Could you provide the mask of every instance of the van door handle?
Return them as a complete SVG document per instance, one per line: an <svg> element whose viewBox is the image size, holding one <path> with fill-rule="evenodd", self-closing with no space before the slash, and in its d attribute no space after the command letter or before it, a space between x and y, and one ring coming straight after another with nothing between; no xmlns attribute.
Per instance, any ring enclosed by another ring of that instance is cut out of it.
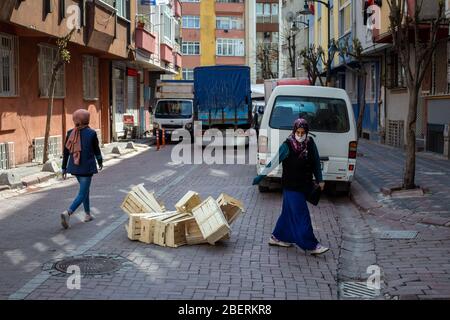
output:
<svg viewBox="0 0 450 320"><path fill-rule="evenodd" d="M329 157L320 157L320 161L329 161Z"/></svg>

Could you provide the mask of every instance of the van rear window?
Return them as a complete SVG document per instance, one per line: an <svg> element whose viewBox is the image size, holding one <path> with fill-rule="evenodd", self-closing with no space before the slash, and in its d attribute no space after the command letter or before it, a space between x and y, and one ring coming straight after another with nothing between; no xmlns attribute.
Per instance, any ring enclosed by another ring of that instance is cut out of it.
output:
<svg viewBox="0 0 450 320"><path fill-rule="evenodd" d="M163 100L158 102L155 114L156 118L173 118L188 119L192 117L192 102L188 101L177 101Z"/></svg>
<svg viewBox="0 0 450 320"><path fill-rule="evenodd" d="M314 97L286 96L278 96L273 107L269 124L270 127L275 129L292 130L294 121L299 118L303 118L308 121L311 131L341 133L350 131L349 119L346 102L341 99Z"/></svg>

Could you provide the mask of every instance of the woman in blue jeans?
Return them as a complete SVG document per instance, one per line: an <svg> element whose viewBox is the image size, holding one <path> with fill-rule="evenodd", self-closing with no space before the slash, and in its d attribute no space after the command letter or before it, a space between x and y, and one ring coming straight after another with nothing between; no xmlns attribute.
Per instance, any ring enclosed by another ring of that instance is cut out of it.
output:
<svg viewBox="0 0 450 320"><path fill-rule="evenodd" d="M97 173L97 160L100 170L103 168L101 151L100 151L98 138L95 130L91 129L89 126L90 115L88 111L83 109L78 109L73 115L74 128L68 131L65 144L62 168L63 178L66 179L68 173L74 175L77 179L80 186L78 194L69 208L61 214L61 224L66 230L69 226L70 215L71 216L82 203L85 211L85 223L93 220L90 210L89 191L93 175Z"/></svg>

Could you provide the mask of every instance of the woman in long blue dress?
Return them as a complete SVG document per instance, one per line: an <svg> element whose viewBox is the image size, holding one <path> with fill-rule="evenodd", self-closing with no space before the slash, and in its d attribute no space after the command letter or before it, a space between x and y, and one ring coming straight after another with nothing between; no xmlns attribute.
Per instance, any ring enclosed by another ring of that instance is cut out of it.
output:
<svg viewBox="0 0 450 320"><path fill-rule="evenodd" d="M306 200L306 195L313 190L313 175L323 191L324 185L321 169L320 160L317 148L313 139L308 136L309 126L305 119L301 118L295 121L293 132L280 147L278 153L275 157L266 167L261 174L254 179L253 184L257 186L281 161L283 170L282 175L283 201L282 210L268 244L286 247L295 244L304 250L309 252L314 255L322 254L330 249L320 244L316 238L313 231L310 215Z"/></svg>

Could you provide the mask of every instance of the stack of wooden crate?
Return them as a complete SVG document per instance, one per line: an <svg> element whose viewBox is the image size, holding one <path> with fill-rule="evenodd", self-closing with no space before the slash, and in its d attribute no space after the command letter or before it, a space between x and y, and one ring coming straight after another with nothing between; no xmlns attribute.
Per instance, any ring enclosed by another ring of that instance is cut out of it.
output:
<svg viewBox="0 0 450 320"><path fill-rule="evenodd" d="M175 204L176 211L166 211L165 206L155 198L154 194L147 191L142 184L131 189L120 207L130 216L126 228L129 240L137 240L149 244L153 243L162 246L175 247L205 243L215 244L217 241L229 239L231 231L230 225L244 210L242 203L228 195L222 193L217 200L209 197L203 202L197 192L190 191Z"/></svg>

